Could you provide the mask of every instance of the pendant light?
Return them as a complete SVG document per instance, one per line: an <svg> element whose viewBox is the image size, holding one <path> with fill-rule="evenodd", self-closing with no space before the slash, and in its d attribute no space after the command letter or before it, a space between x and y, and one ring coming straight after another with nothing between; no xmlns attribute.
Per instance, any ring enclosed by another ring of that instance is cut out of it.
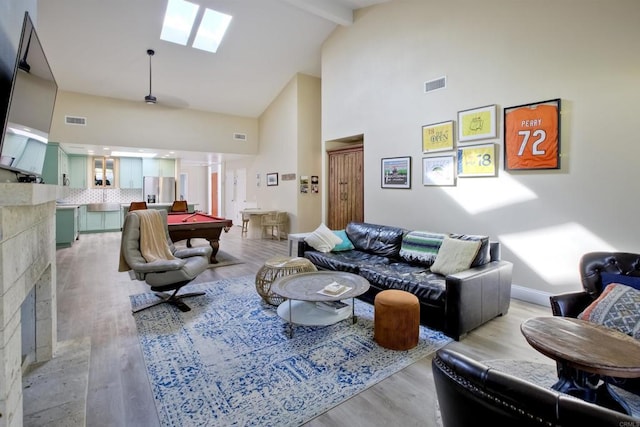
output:
<svg viewBox="0 0 640 427"><path fill-rule="evenodd" d="M149 49L148 48L147 53L149 57L149 94L144 98L146 103L149 104L155 104L157 99L156 98L156 97L152 95L152 77L151 58L155 53L154 49Z"/></svg>

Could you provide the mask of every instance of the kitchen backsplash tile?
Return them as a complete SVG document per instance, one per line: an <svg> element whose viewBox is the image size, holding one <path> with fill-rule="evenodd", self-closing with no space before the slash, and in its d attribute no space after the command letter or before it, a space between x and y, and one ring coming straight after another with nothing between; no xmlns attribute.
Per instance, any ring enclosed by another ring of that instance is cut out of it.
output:
<svg viewBox="0 0 640 427"><path fill-rule="evenodd" d="M60 203L69 204L81 204L107 202L127 204L133 201L142 201L143 199L142 189L83 189L64 187L65 194L64 198L56 200Z"/></svg>

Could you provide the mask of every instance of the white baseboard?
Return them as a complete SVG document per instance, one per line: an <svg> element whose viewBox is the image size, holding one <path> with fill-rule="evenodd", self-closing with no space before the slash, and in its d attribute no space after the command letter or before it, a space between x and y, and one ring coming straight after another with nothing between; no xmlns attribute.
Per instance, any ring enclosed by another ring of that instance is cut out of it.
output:
<svg viewBox="0 0 640 427"><path fill-rule="evenodd" d="M537 290L521 286L516 285L512 285L511 290L511 296L512 298L547 307L550 307L550 303L549 298L551 294L550 293Z"/></svg>

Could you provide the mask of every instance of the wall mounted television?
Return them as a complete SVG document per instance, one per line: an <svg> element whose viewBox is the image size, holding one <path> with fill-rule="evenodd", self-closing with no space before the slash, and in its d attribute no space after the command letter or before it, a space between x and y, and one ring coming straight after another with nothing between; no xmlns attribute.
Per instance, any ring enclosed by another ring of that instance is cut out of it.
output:
<svg viewBox="0 0 640 427"><path fill-rule="evenodd" d="M34 182L41 177L44 164L46 149L58 87L39 40L28 12L25 12L20 41L18 47L17 54L4 51L7 57L0 58L5 65L9 63L9 68L1 70L0 101L0 118L2 126L0 136L0 168L15 172L19 181Z"/></svg>

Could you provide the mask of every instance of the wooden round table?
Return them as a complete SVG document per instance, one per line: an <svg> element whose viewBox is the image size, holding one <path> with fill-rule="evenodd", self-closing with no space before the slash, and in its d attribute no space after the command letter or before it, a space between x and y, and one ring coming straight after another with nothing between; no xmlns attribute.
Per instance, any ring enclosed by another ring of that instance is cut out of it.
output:
<svg viewBox="0 0 640 427"><path fill-rule="evenodd" d="M628 405L615 392L606 381L606 377L629 378L640 377L640 341L618 331L590 322L568 317L549 316L531 318L521 324L521 331L528 343L539 352L557 361L559 381L554 384L553 389L631 415Z"/></svg>

